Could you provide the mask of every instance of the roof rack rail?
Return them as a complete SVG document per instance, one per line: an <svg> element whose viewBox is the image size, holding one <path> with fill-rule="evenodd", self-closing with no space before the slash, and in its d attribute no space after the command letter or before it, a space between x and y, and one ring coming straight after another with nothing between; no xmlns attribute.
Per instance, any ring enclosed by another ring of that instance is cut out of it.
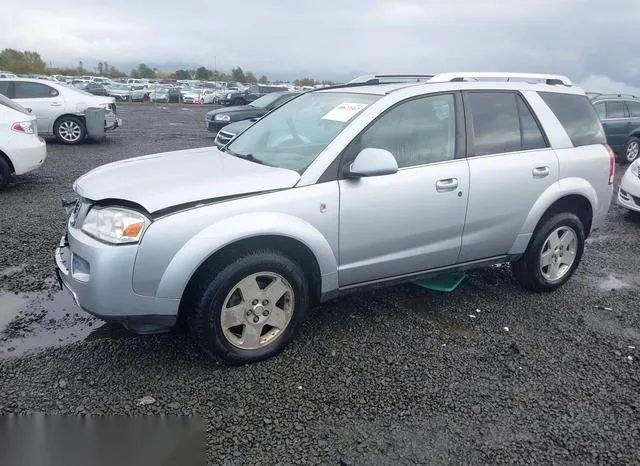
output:
<svg viewBox="0 0 640 466"><path fill-rule="evenodd" d="M543 81L547 84L552 85L558 85L573 86L568 77L560 75L542 74L499 72L452 72L448 73L439 73L428 81L434 83L453 82L469 80L479 80L483 79L494 80L505 79L508 81L512 80Z"/></svg>
<svg viewBox="0 0 640 466"><path fill-rule="evenodd" d="M590 94L599 97L609 97L628 98L633 98L638 99L639 97L635 95L631 94L617 93L587 93L588 96Z"/></svg>
<svg viewBox="0 0 640 466"><path fill-rule="evenodd" d="M348 84L354 84L358 83L373 84L393 83L410 82L416 82L427 81L435 76L434 74L427 75L419 74L370 74L359 76L348 82Z"/></svg>

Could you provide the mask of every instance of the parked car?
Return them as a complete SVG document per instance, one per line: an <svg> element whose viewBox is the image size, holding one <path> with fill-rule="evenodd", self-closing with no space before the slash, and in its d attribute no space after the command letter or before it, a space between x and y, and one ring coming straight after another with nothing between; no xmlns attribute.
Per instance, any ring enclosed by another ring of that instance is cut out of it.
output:
<svg viewBox="0 0 640 466"><path fill-rule="evenodd" d="M69 214L68 227L55 253L60 284L71 292L80 307L103 319L122 322L132 331L153 332L184 321L205 353L235 365L267 358L281 351L293 337L312 305L364 288L413 280L421 277L509 262L519 283L528 290L550 292L567 282L580 262L587 237L603 223L612 199L615 163L596 112L583 91L563 76L492 73L445 73L421 84L403 82L331 87L302 94L259 119L223 149L208 147L131 158L99 167L78 178L73 186L78 198Z"/></svg>
<svg viewBox="0 0 640 466"><path fill-rule="evenodd" d="M116 101L131 101L133 91L131 89L129 85L125 84L117 83L113 83L115 84L110 85L105 88L107 91L108 95L114 97Z"/></svg>
<svg viewBox="0 0 640 466"><path fill-rule="evenodd" d="M149 93L149 97L150 101L155 102L160 102L169 103L169 92L167 87L158 85L150 89Z"/></svg>
<svg viewBox="0 0 640 466"><path fill-rule="evenodd" d="M637 159L640 152L640 98L632 95L618 94L599 94L591 93L590 97L604 128L608 143L618 155L620 162L630 163Z"/></svg>
<svg viewBox="0 0 640 466"><path fill-rule="evenodd" d="M260 118L255 118L247 119L238 121L234 123L228 124L218 131L215 138L214 143L220 149L230 142L235 136L239 134Z"/></svg>
<svg viewBox="0 0 640 466"><path fill-rule="evenodd" d="M110 95L106 88L101 84L97 82L90 82L79 88L91 94L95 95L104 96L108 96Z"/></svg>
<svg viewBox="0 0 640 466"><path fill-rule="evenodd" d="M215 132L232 122L253 118L260 117L277 107L281 105L300 94L300 92L290 92L276 92L268 94L253 101L249 104L235 107L230 107L215 109L206 113L205 118L205 124L208 131Z"/></svg>
<svg viewBox="0 0 640 466"><path fill-rule="evenodd" d="M221 96L220 100L220 104L228 106L232 105L235 106L245 105L267 94L274 92L279 92L286 90L281 86L254 85L242 90L231 90Z"/></svg>
<svg viewBox="0 0 640 466"><path fill-rule="evenodd" d="M70 86L52 81L22 78L11 78L9 79L0 79L0 93L20 104L36 116L38 129L40 135L54 135L62 144L76 144L82 142L87 135L85 116L86 110L91 107L100 107L105 109L105 130L113 130L122 124L116 116L115 98L111 97L96 96Z"/></svg>
<svg viewBox="0 0 640 466"><path fill-rule="evenodd" d="M20 175L36 169L42 165L46 158L46 143L38 134L36 118L23 107L4 96L0 94L0 189L5 188L13 174Z"/></svg>
<svg viewBox="0 0 640 466"><path fill-rule="evenodd" d="M198 103L200 98L200 94L201 90L200 89L190 88L186 88L181 91L181 98L183 103Z"/></svg>
<svg viewBox="0 0 640 466"><path fill-rule="evenodd" d="M181 102L181 91L179 87L173 86L168 89L169 98L169 102L174 102L178 103Z"/></svg>
<svg viewBox="0 0 640 466"><path fill-rule="evenodd" d="M618 204L631 211L640 212L640 158L636 158L627 169L620 183L618 194Z"/></svg>

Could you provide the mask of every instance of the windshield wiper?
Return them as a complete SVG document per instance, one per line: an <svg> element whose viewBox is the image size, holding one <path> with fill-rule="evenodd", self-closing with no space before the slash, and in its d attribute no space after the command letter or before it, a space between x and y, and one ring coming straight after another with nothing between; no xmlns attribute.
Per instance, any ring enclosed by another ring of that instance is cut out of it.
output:
<svg viewBox="0 0 640 466"><path fill-rule="evenodd" d="M260 164L268 166L272 166L267 163L254 157L252 154L242 154L236 153L232 151L227 147L228 148L224 148L224 152L228 152L229 154L239 158L251 161Z"/></svg>

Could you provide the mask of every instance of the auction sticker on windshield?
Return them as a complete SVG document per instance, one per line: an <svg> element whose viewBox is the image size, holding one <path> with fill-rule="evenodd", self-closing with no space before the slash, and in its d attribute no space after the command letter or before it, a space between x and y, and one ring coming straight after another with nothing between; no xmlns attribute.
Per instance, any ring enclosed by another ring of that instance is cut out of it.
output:
<svg viewBox="0 0 640 466"><path fill-rule="evenodd" d="M355 103L341 103L326 114L321 119L342 122L346 122L363 109L367 106L367 104Z"/></svg>

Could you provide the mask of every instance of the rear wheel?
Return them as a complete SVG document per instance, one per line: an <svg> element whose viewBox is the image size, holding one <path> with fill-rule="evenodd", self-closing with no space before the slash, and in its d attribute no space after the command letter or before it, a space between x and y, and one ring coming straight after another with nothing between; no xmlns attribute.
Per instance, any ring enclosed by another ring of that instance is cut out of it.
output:
<svg viewBox="0 0 640 466"><path fill-rule="evenodd" d="M64 116L57 120L54 126L54 134L58 140L60 142L64 144L76 144L84 140L86 133L86 129L84 123L80 118L72 116Z"/></svg>
<svg viewBox="0 0 640 466"><path fill-rule="evenodd" d="M197 343L209 356L216 357L231 365L243 364L268 358L280 352L295 335L300 324L306 315L309 307L308 287L304 272L296 262L276 250L263 249L248 252L222 268L204 273L194 299L195 305L187 316L189 328Z"/></svg>
<svg viewBox="0 0 640 466"><path fill-rule="evenodd" d="M11 174L11 170L9 165L5 159L0 155L0 189L5 188L8 184L10 180Z"/></svg>
<svg viewBox="0 0 640 466"><path fill-rule="evenodd" d="M583 224L575 214L566 212L556 214L546 219L537 229L525 253L519 260L512 263L511 267L518 282L526 289L533 291L552 291L560 287L569 280L580 262L584 248L585 237Z"/></svg>
<svg viewBox="0 0 640 466"><path fill-rule="evenodd" d="M631 163L637 159L640 154L640 140L636 137L631 137L627 142L625 147L624 158L624 162Z"/></svg>

